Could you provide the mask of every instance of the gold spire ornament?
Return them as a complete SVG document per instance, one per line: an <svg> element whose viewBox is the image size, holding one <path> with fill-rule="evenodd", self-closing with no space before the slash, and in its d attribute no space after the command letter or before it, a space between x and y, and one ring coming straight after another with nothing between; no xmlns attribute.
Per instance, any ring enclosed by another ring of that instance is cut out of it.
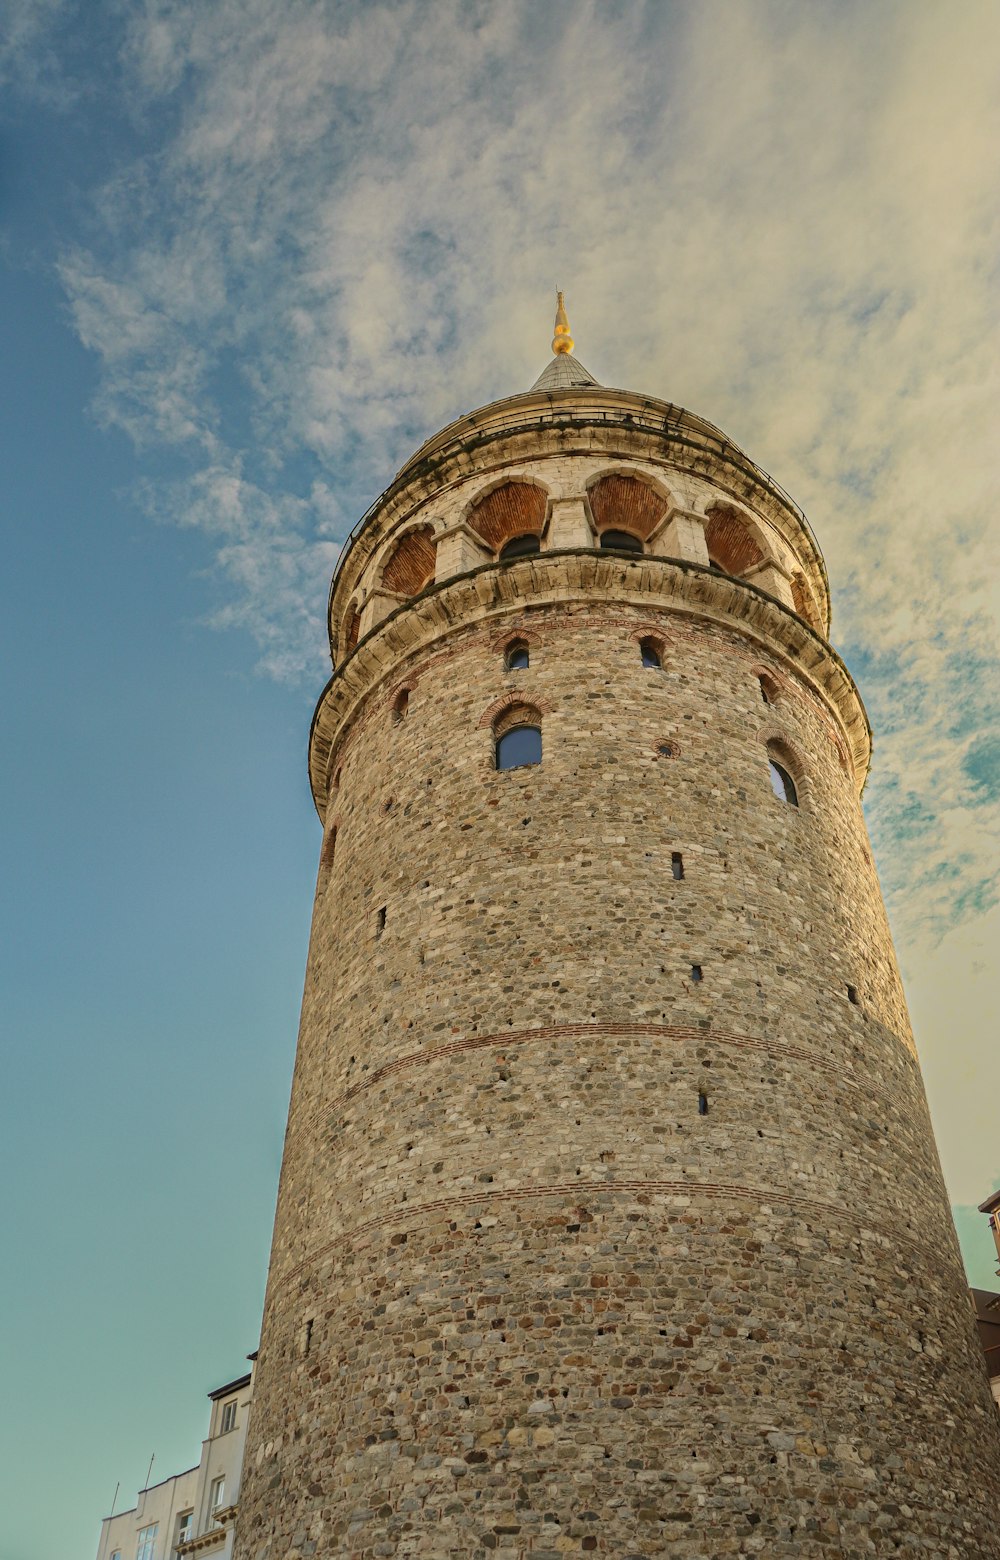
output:
<svg viewBox="0 0 1000 1560"><path fill-rule="evenodd" d="M553 353L557 355L572 353L575 343L570 331L568 319L564 305L563 294L560 290L557 294L557 307L552 348Z"/></svg>

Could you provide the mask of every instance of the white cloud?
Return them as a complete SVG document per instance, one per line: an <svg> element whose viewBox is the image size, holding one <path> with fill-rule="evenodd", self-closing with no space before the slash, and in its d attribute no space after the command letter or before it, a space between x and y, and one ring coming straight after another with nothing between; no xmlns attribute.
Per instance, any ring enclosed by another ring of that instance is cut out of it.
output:
<svg viewBox="0 0 1000 1560"><path fill-rule="evenodd" d="M982 922L996 878L997 793L978 780L982 724L996 715L996 405L1000 12L989 2L944 8L927 0L811 7L775 3L611 6L592 3L311 4L303 0L149 0L131 13L122 53L123 91L140 117L170 126L156 155L127 163L100 201L107 239L64 259L63 274L82 339L103 358L102 414L139 438L187 450L195 476L169 490L172 517L214 535L228 596L215 621L255 632L269 671L322 676L317 634L331 549L314 495L338 492L340 535L418 441L460 411L530 383L545 362L553 287L566 288L581 357L599 377L681 401L724 427L805 505L826 551L835 597L835 636L858 664L878 736L869 810L905 960L918 969L949 926Z"/></svg>

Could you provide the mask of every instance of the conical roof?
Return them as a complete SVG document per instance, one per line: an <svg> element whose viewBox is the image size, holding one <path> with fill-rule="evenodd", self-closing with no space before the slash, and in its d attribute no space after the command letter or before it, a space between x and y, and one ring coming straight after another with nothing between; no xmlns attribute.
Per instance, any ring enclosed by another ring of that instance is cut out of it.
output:
<svg viewBox="0 0 1000 1560"><path fill-rule="evenodd" d="M553 357L531 388L535 391L563 390L599 384L593 376L572 354L562 353Z"/></svg>
<svg viewBox="0 0 1000 1560"><path fill-rule="evenodd" d="M560 290L557 294L557 306L552 350L554 357L532 387L532 391L548 391L573 389L598 383L585 367L571 354L574 345L564 304L564 295Z"/></svg>

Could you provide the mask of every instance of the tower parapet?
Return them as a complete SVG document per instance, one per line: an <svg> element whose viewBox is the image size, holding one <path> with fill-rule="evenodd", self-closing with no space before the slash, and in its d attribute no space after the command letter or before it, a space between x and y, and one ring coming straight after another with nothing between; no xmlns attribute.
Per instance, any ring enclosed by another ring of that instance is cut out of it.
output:
<svg viewBox="0 0 1000 1560"><path fill-rule="evenodd" d="M599 386L569 351L557 352L547 383L457 420L418 451L350 538L330 593L332 676L313 719L309 774L325 830L261 1345L240 1560L306 1555L685 1555L1000 1554L1000 1447L859 798L871 753L868 720L849 674L828 641L829 601L823 560L802 511L717 429L667 403Z"/></svg>

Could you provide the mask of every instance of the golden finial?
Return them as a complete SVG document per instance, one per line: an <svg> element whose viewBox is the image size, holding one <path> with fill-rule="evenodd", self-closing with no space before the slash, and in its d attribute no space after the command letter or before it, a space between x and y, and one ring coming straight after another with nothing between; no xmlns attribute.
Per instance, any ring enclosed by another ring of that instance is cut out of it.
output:
<svg viewBox="0 0 1000 1560"><path fill-rule="evenodd" d="M557 294L557 306L554 335L552 343L552 350L555 355L572 353L575 344L570 332L569 324L563 300L563 294L560 290Z"/></svg>

